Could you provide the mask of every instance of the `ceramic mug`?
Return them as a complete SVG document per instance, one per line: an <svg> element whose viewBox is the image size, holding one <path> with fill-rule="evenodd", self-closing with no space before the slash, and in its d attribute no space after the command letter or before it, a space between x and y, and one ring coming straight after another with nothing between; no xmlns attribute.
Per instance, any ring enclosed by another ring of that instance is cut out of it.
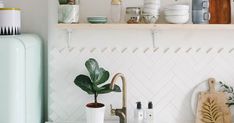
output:
<svg viewBox="0 0 234 123"><path fill-rule="evenodd" d="M210 13L206 11L200 10L193 10L192 15L193 15L192 20L193 18L193 23L196 24L208 24L210 19Z"/></svg>
<svg viewBox="0 0 234 123"><path fill-rule="evenodd" d="M208 24L210 19L209 6L210 6L209 4L209 0L192 0L192 20L194 24Z"/></svg>
<svg viewBox="0 0 234 123"><path fill-rule="evenodd" d="M60 5L59 7L58 18L58 22L60 23L64 23L68 24L77 23L79 22L79 5Z"/></svg>

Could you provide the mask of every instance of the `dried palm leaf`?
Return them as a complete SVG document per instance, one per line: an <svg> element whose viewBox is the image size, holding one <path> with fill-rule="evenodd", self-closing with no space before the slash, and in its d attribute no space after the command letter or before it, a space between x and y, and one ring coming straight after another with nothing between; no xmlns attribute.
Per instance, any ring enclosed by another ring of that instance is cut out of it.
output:
<svg viewBox="0 0 234 123"><path fill-rule="evenodd" d="M217 122L222 116L222 112L220 112L220 111L217 104L215 100L211 98L208 98L206 102L203 103L201 112L202 118L201 120L205 123L217 123Z"/></svg>

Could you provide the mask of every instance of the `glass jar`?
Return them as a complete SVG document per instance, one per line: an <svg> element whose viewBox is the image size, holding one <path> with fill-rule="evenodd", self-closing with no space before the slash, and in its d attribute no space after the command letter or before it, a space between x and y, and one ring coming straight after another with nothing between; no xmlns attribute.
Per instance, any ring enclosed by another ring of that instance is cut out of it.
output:
<svg viewBox="0 0 234 123"><path fill-rule="evenodd" d="M4 8L4 2L1 0L0 1L0 8Z"/></svg>
<svg viewBox="0 0 234 123"><path fill-rule="evenodd" d="M126 17L126 22L129 24L136 24L140 23L141 9L140 7L127 7L126 10L126 15L125 19Z"/></svg>
<svg viewBox="0 0 234 123"><path fill-rule="evenodd" d="M122 8L122 4L121 0L112 0L111 5L111 19L112 23L120 23L121 21L121 16Z"/></svg>

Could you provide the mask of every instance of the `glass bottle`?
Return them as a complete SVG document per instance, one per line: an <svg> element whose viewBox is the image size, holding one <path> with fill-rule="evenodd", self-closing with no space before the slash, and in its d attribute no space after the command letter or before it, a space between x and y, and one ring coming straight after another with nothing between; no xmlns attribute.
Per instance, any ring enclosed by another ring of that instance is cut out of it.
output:
<svg viewBox="0 0 234 123"><path fill-rule="evenodd" d="M4 8L4 2L1 0L0 1L0 8Z"/></svg>
<svg viewBox="0 0 234 123"><path fill-rule="evenodd" d="M111 5L111 19L112 23L120 23L121 21L122 6L122 1L120 0L112 0Z"/></svg>
<svg viewBox="0 0 234 123"><path fill-rule="evenodd" d="M125 19L128 24L136 24L140 23L141 8L139 7L127 7L126 10L126 14Z"/></svg>

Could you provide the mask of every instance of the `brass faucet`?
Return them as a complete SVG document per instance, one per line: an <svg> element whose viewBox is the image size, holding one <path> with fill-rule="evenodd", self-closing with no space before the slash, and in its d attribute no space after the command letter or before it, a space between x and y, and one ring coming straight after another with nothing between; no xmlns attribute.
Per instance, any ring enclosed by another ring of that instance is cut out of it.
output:
<svg viewBox="0 0 234 123"><path fill-rule="evenodd" d="M123 74L119 73L115 75L112 80L110 87L112 89L114 89L114 86L116 82L119 77L122 79L122 109L113 109L111 104L111 114L119 117L120 119L120 123L127 123L127 111L126 100L127 102L126 98L127 94L126 96L126 80Z"/></svg>

